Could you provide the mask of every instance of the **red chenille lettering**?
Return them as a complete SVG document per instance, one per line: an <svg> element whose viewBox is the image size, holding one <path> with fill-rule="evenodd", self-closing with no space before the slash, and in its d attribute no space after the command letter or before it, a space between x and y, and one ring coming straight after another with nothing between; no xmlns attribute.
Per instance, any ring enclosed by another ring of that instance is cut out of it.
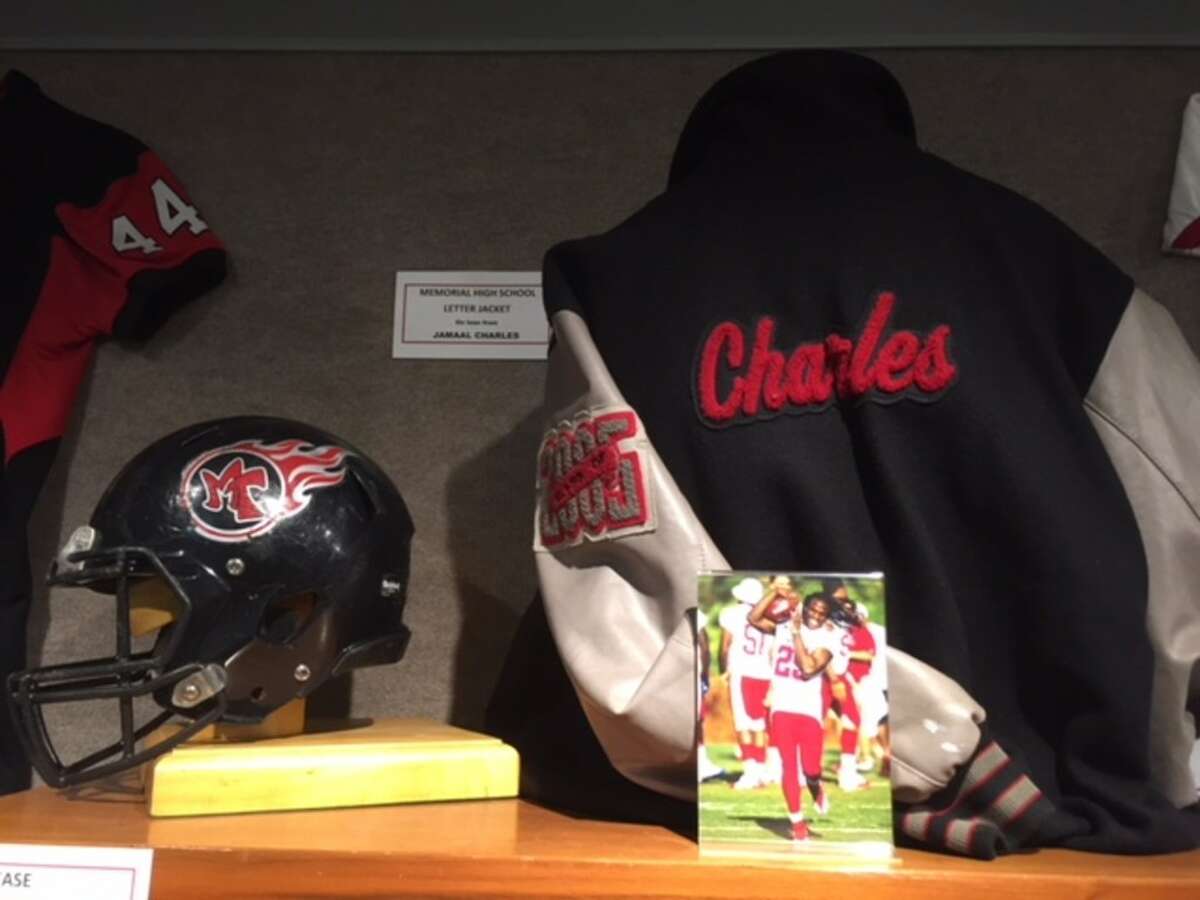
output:
<svg viewBox="0 0 1200 900"><path fill-rule="evenodd" d="M702 350L698 383L698 391L701 410L705 418L719 422L728 421L735 416L741 403L744 387L742 378L736 378L728 396L723 401L718 398L717 377L719 364L723 353L726 365L731 369L736 369L742 365L745 351L744 337L739 326L731 322L724 322L717 326L708 337Z"/></svg>
<svg viewBox="0 0 1200 900"><path fill-rule="evenodd" d="M924 339L910 330L887 331L897 300L893 291L881 291L856 341L833 332L823 339L800 344L789 352L775 348L776 320L768 315L759 318L754 327L753 346L747 358L748 329L730 320L714 326L702 346L696 373L697 406L702 420L719 425L738 419L761 418L788 411L822 407L835 397L852 400L873 395L882 400L906 392L914 399L934 399L954 382L959 372L950 355L951 326L937 325ZM727 384L722 397L720 384Z"/></svg>

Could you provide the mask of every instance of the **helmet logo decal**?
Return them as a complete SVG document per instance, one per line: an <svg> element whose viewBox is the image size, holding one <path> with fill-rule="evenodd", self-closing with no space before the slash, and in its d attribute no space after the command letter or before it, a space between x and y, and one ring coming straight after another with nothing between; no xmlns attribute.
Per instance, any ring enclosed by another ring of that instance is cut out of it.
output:
<svg viewBox="0 0 1200 900"><path fill-rule="evenodd" d="M204 487L204 498L201 505L204 510L213 513L221 513L227 506L238 524L260 522L264 516L264 512L251 492L252 488L260 497L269 487L269 477L266 469L257 467L246 470L242 457L234 457L217 476L212 470L202 468L197 472Z"/></svg>
<svg viewBox="0 0 1200 900"><path fill-rule="evenodd" d="M249 440L209 450L189 462L184 469L181 484L182 501L197 531L209 539L224 542L240 542L265 534L280 522L301 512L307 507L314 491L340 484L346 477L344 462L349 452L336 446L315 446L296 438L271 444Z"/></svg>

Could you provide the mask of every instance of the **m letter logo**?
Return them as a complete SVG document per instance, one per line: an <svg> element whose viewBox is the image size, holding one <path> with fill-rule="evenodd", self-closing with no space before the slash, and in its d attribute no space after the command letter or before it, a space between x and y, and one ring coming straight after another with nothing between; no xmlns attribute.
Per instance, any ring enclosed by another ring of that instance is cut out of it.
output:
<svg viewBox="0 0 1200 900"><path fill-rule="evenodd" d="M252 440L210 450L192 460L184 469L181 485L182 504L189 512L195 530L209 539L222 542L240 542L265 534L281 522L303 512L308 506L314 491L340 484L346 477L345 460L348 454L343 448L329 446L317 447L295 439L270 444Z"/></svg>
<svg viewBox="0 0 1200 900"><path fill-rule="evenodd" d="M198 473L204 489L204 495L201 505L204 510L217 514L228 508L237 523L257 522L266 516L266 512L259 506L251 487L260 498L269 486L268 470L261 467L247 469L242 458L234 457L217 476L211 469L200 469Z"/></svg>

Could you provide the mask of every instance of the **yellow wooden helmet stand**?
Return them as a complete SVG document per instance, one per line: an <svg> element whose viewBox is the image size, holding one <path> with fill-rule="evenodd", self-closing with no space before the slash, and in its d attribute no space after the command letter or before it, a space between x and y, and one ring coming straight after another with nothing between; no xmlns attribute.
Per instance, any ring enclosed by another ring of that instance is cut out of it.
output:
<svg viewBox="0 0 1200 900"><path fill-rule="evenodd" d="M296 700L256 726L216 725L202 731L196 738L144 766L145 799L151 816L161 817L349 807L416 802L517 796L520 758L515 750L495 738L424 719L383 719L329 726L315 722L304 728L304 700Z"/></svg>
<svg viewBox="0 0 1200 900"><path fill-rule="evenodd" d="M187 743L145 765L142 774L149 814L160 817L348 807L428 801L514 797L518 792L519 760L517 752L497 739L425 719L386 719L338 723L305 723L305 700L299 699L285 705L256 726L217 724L205 729ZM179 608L172 592L156 578L137 583L131 595L131 630L136 637L152 633L175 619ZM148 737L151 745L178 731L180 727L168 725Z"/></svg>

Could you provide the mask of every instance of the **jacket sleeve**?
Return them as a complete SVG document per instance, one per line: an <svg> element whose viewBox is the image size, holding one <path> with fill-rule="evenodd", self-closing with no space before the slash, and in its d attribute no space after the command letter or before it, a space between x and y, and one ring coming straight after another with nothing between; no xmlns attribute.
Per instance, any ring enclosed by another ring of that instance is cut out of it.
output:
<svg viewBox="0 0 1200 900"><path fill-rule="evenodd" d="M581 317L563 311L553 317L556 345L550 360L546 402L549 419L539 453L535 546L538 576L554 641L592 728L615 768L631 780L660 792L681 797L694 796L694 630L685 613L695 604L696 572L727 567L654 450L636 413L627 405L599 357Z"/></svg>
<svg viewBox="0 0 1200 900"><path fill-rule="evenodd" d="M1196 679L1200 657L1200 431L1200 366L1169 312L1145 293L1136 289L1085 398L1086 410L1121 479L1141 531L1149 573L1147 628L1156 657L1151 701L1150 766L1156 786L1180 808L1197 802L1197 787L1187 764L1197 738L1193 715L1200 711L1200 680Z"/></svg>

